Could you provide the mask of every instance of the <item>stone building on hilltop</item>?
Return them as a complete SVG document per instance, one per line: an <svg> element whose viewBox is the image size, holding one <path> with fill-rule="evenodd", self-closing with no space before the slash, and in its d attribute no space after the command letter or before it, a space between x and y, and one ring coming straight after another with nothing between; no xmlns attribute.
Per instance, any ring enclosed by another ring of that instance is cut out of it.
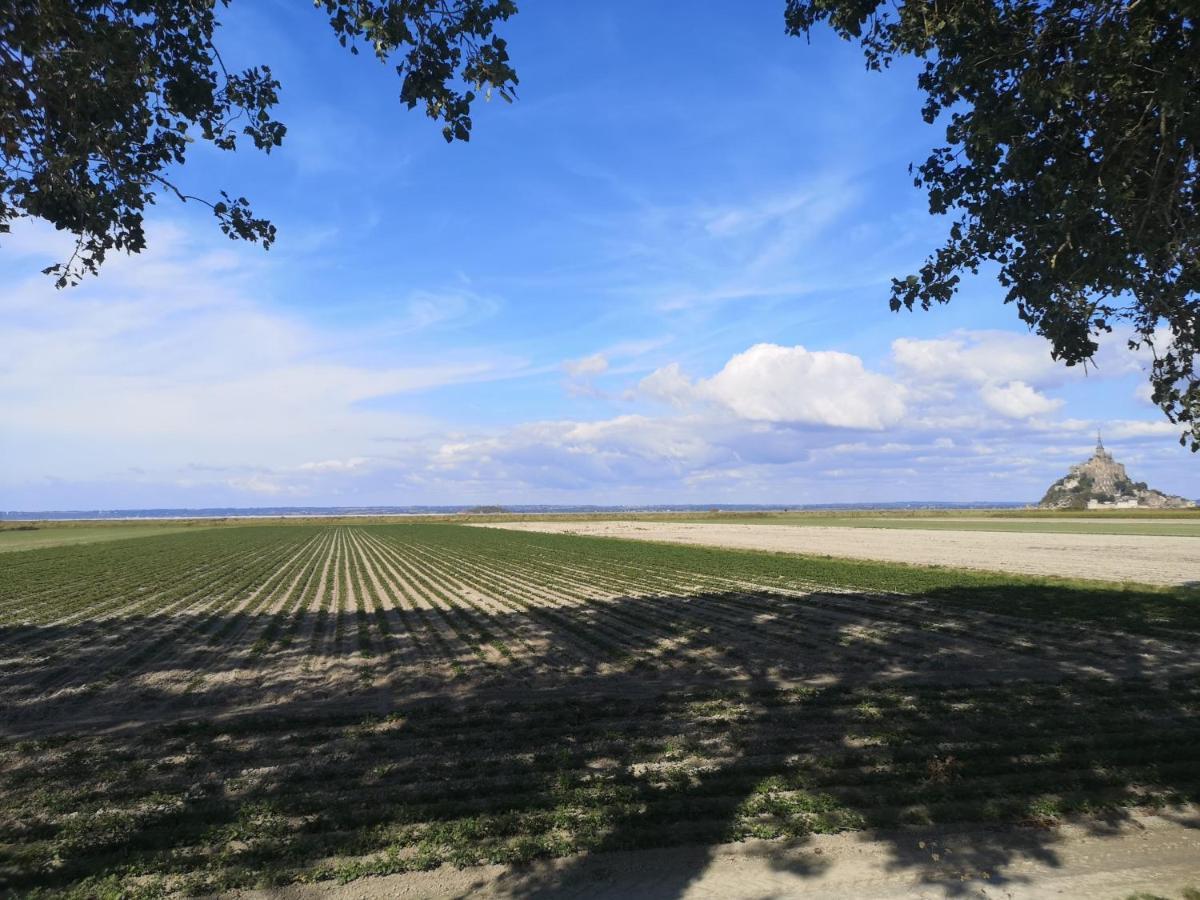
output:
<svg viewBox="0 0 1200 900"><path fill-rule="evenodd" d="M1181 497L1168 495L1148 487L1145 482L1133 482L1128 475L1124 465L1116 461L1104 447L1098 434L1096 448L1091 458L1083 463L1071 466L1069 474L1052 484L1039 504L1039 508L1056 509L1182 508L1196 507L1196 503Z"/></svg>

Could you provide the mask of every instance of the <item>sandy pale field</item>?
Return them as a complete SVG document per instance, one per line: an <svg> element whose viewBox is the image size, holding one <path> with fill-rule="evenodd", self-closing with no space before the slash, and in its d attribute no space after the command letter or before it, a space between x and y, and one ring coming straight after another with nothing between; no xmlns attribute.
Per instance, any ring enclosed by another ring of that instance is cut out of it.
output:
<svg viewBox="0 0 1200 900"><path fill-rule="evenodd" d="M965 568L992 571L1162 585L1200 584L1200 540L1194 537L1055 533L1023 533L807 526L791 528L776 525L669 523L634 521L499 522L494 527L667 542Z"/></svg>

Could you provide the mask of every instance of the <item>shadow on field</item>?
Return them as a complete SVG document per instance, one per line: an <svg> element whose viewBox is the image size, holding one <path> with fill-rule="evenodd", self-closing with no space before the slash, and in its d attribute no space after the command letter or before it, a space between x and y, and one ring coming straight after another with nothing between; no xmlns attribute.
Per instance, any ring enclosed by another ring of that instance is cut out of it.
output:
<svg viewBox="0 0 1200 900"><path fill-rule="evenodd" d="M873 828L891 847L889 866L952 895L976 891L978 878L1003 886L1015 860L1056 861L1054 821L1087 812L1096 833L1119 828L1131 805L1177 806L1200 800L1200 689L1192 636L1187 646L1052 622L1022 596L987 593L903 599L836 594L789 597L764 592L617 598L570 610L411 621L411 632L370 633L371 658L351 664L357 637L316 616L298 617L294 631L262 645L269 621L247 616L206 621L130 619L62 628L8 627L0 631L0 725L11 738L0 744L0 889L20 893L36 887L150 891L159 875L177 890L199 893L310 878L332 879L486 862L515 863L569 855L686 845L675 867L647 875L650 896L680 896L712 860L711 845L753 837L785 839L801 851L813 833ZM573 857L550 871L516 868L504 883L521 895L548 896L595 876L597 858ZM951 859L935 860L904 828L964 825L987 826ZM786 855L796 873L817 876L828 866L819 855Z"/></svg>

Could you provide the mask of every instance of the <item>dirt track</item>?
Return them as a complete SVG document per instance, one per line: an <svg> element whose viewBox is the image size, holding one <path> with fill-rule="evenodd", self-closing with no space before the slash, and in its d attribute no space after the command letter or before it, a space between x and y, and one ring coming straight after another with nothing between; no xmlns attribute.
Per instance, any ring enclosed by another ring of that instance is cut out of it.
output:
<svg viewBox="0 0 1200 900"><path fill-rule="evenodd" d="M1182 814L1140 815L1118 825L1086 820L1057 829L1048 846L1039 832L1022 828L974 831L921 830L880 839L868 833L816 835L798 843L755 841L716 847L621 852L555 860L516 869L498 865L458 869L447 865L433 871L359 880L345 886L300 886L238 894L246 900L377 900L384 898L513 898L517 897L662 898L701 900L802 896L808 898L868 898L877 899L966 897L1026 900L1047 897L1119 900L1138 890L1172 898L1200 883L1200 820L1192 809Z"/></svg>
<svg viewBox="0 0 1200 900"><path fill-rule="evenodd" d="M638 521L501 522L494 526L529 531L564 533L886 561L1016 573L1164 585L1200 583L1200 539L1189 537L1097 534L1029 533L931 530L741 524L662 523Z"/></svg>

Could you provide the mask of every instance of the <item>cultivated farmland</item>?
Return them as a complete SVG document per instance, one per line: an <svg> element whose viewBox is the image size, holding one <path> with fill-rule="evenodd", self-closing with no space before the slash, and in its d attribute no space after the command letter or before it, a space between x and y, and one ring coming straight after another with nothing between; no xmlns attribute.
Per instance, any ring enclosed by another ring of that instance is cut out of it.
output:
<svg viewBox="0 0 1200 900"><path fill-rule="evenodd" d="M816 519L796 520L780 517L762 522L715 523L632 521L519 521L503 523L502 527L531 531L612 537L777 552L813 554L922 565L937 565L1027 575L1051 575L1109 581L1167 585L1196 584L1200 578L1200 523L1193 516L1191 521L1139 522L1073 520L1043 521L1029 519L966 521L957 518L850 520L853 524L829 526Z"/></svg>
<svg viewBox="0 0 1200 900"><path fill-rule="evenodd" d="M430 869L444 863L515 862L594 851L933 824L1052 823L1072 813L1183 805L1200 800L1200 604L1186 591L1108 589L1103 586L436 524L229 527L3 554L0 570L0 889L158 895ZM975 874L984 864L967 854L954 863Z"/></svg>

